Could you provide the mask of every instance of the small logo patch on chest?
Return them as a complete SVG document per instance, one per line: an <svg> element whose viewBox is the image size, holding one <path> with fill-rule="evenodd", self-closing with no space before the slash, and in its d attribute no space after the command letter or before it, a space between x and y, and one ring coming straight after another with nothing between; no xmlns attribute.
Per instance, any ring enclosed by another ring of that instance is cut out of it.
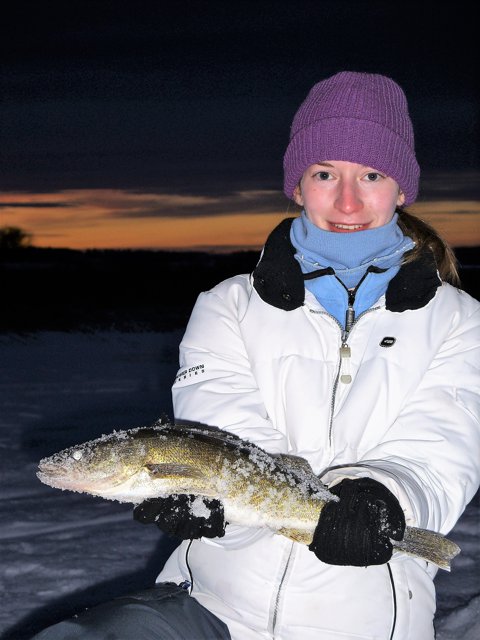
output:
<svg viewBox="0 0 480 640"><path fill-rule="evenodd" d="M382 347L390 347L394 345L396 341L396 338L394 337L387 336L383 338L379 344Z"/></svg>

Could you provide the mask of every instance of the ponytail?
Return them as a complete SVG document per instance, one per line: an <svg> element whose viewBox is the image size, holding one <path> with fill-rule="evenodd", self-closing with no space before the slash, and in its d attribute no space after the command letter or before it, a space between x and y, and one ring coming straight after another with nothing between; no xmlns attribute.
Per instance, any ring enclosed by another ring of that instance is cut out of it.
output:
<svg viewBox="0 0 480 640"><path fill-rule="evenodd" d="M404 234L408 236L414 240L416 244L414 248L405 254L404 263L414 261L425 248L430 249L434 256L441 279L455 286L460 286L460 278L458 273L457 260L452 249L440 236L434 228L427 223L416 216L402 209L398 209L398 223Z"/></svg>

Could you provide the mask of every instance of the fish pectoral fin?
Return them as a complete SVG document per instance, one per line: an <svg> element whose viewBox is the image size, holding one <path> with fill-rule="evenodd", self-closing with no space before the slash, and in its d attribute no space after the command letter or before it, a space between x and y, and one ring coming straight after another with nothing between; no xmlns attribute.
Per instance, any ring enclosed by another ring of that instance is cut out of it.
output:
<svg viewBox="0 0 480 640"><path fill-rule="evenodd" d="M154 477L160 477L164 478L170 476L192 478L203 478L204 474L197 468L190 465L170 463L147 463L145 466L151 476Z"/></svg>
<svg viewBox="0 0 480 640"><path fill-rule="evenodd" d="M312 532L295 529L280 528L277 533L285 537L297 542L301 543L305 545L309 545L312 541Z"/></svg>

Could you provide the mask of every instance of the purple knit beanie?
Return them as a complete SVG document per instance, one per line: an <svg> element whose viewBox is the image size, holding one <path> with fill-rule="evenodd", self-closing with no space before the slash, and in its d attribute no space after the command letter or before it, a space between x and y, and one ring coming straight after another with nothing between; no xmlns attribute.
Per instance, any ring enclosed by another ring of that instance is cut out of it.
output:
<svg viewBox="0 0 480 640"><path fill-rule="evenodd" d="M284 156L284 193L292 199L294 190L306 169L313 164L327 160L348 161L369 166L393 178L405 195L405 206L414 202L417 195L420 170L415 156L413 129L404 92L393 80L383 75L343 71L314 85L295 115L291 126L290 141Z"/></svg>

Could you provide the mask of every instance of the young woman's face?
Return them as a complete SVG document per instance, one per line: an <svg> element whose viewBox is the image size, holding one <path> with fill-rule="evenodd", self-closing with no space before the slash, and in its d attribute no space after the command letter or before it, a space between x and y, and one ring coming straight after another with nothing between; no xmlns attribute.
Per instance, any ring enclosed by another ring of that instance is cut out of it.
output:
<svg viewBox="0 0 480 640"><path fill-rule="evenodd" d="M319 228L332 232L347 233L374 228L387 224L392 218L396 208L404 203L405 197L394 180L371 167L345 161L325 161L308 167L294 193L294 201L304 208L308 219Z"/></svg>

